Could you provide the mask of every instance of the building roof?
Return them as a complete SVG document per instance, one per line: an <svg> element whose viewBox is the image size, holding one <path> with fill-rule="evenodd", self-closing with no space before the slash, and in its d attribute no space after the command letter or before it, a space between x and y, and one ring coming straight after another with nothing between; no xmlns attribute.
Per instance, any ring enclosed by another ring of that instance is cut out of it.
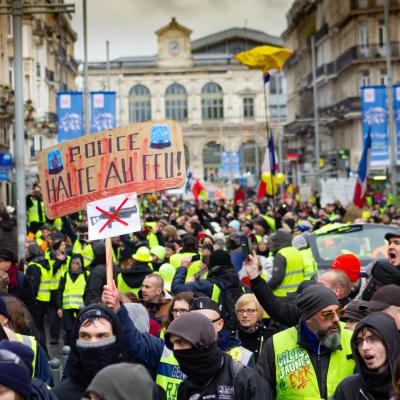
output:
<svg viewBox="0 0 400 400"><path fill-rule="evenodd" d="M175 17L172 17L170 23L156 31L156 35L160 36L161 35L172 28L179 30L185 33L186 34L190 35L192 32L191 30L181 25L177 22Z"/></svg>
<svg viewBox="0 0 400 400"><path fill-rule="evenodd" d="M261 44L268 44L280 47L284 47L284 43L281 38L267 34L261 31L245 28L239 28L235 27L200 38L192 41L191 44L191 50L197 52L201 51L203 48L231 39L236 38L240 38L255 41Z"/></svg>

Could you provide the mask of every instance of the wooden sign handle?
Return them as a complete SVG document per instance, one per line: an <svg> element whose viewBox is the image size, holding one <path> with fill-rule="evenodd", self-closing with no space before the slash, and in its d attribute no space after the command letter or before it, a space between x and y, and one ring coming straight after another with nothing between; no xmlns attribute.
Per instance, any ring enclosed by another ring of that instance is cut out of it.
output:
<svg viewBox="0 0 400 400"><path fill-rule="evenodd" d="M112 247L111 238L107 238L105 239L106 259L106 268L107 286L112 287L113 275L112 251Z"/></svg>

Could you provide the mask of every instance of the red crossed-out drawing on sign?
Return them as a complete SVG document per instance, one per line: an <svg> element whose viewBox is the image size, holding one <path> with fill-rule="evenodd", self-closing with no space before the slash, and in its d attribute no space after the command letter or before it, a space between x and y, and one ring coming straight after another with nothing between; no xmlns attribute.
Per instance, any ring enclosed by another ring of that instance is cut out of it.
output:
<svg viewBox="0 0 400 400"><path fill-rule="evenodd" d="M123 201L113 213L113 215L97 206L96 205L96 209L104 214L108 217L109 217L105 224L101 227L99 231L100 233L114 220L126 226L128 223L124 221L117 217L117 215L122 208L128 200L126 197Z"/></svg>

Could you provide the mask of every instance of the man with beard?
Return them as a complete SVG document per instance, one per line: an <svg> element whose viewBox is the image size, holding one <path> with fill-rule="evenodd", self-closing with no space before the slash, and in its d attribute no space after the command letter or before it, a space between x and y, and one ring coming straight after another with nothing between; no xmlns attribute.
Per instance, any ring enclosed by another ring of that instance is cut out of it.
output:
<svg viewBox="0 0 400 400"><path fill-rule="evenodd" d="M324 399L332 397L337 386L345 378L353 373L354 365L351 354L350 340L351 332L343 329L344 325L339 321L342 311L334 292L321 284L308 286L297 298L295 303L300 311L300 320L297 327L292 327L276 334L266 342L258 360L257 369L264 378L270 382L277 399L302 398L313 398Z"/></svg>
<svg viewBox="0 0 400 400"><path fill-rule="evenodd" d="M385 400L391 398L392 386L392 378L395 364L400 352L400 336L393 318L381 312L377 312L368 316L359 322L354 331L351 341L351 345L357 368L357 373L347 378L340 383L334 395L334 400L356 400L362 398L367 398L373 400Z"/></svg>
<svg viewBox="0 0 400 400"><path fill-rule="evenodd" d="M188 377L179 385L177 398L181 400L198 399L238 399L259 400L263 399L268 400L273 398L269 387L255 371L241 364L234 361L217 346L217 336L212 322L205 316L194 312L190 312L174 320L168 328L165 335L166 345L173 353L179 364L181 371Z"/></svg>
<svg viewBox="0 0 400 400"><path fill-rule="evenodd" d="M53 390L58 400L80 400L83 396L88 386L97 373L105 367L109 365L118 363L127 360L124 351L124 337L121 326L117 317L112 310L101 304L94 304L81 310L77 318L74 335L71 342L71 352L67 363L70 373L69 378L65 379Z"/></svg>

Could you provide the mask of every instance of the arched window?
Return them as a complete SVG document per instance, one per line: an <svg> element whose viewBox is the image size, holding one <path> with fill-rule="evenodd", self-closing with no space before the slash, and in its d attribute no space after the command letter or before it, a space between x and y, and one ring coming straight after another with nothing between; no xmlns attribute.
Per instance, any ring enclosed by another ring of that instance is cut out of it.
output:
<svg viewBox="0 0 400 400"><path fill-rule="evenodd" d="M260 160L260 148L259 144L252 141L248 141L240 146L239 151L240 151L241 169L242 173L251 172L249 173L255 174L259 170L261 161ZM258 161L258 169L256 164Z"/></svg>
<svg viewBox="0 0 400 400"><path fill-rule="evenodd" d="M131 88L129 95L129 122L143 122L151 120L151 94L149 90L145 85L138 84Z"/></svg>
<svg viewBox="0 0 400 400"><path fill-rule="evenodd" d="M166 119L172 119L178 121L182 121L186 120L188 115L187 106L187 93L185 89L182 85L176 83L171 85L166 89L165 95L165 99Z"/></svg>
<svg viewBox="0 0 400 400"><path fill-rule="evenodd" d="M202 91L201 97L202 111L202 119L223 119L223 92L221 87L217 83L210 82L203 86Z"/></svg>
<svg viewBox="0 0 400 400"><path fill-rule="evenodd" d="M206 143L203 149L203 159L204 179L213 181L215 177L219 176L219 171L221 164L221 154L224 150L222 145L214 141Z"/></svg>

